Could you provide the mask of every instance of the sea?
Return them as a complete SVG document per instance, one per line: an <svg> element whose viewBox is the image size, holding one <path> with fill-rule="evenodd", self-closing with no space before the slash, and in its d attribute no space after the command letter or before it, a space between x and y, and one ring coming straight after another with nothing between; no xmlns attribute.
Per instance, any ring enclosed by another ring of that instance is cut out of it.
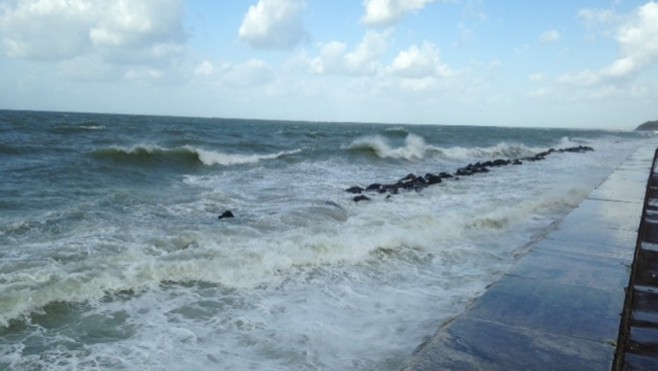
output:
<svg viewBox="0 0 658 371"><path fill-rule="evenodd" d="M443 325L467 309L493 283L512 268L519 259L639 147L656 142L656 134L627 131L359 123L306 122L21 111L0 110L0 370L400 370L416 349ZM488 172L443 179L439 184L396 192L362 192L369 200L355 202L349 187L393 183L410 175L453 173L459 168L482 161L524 159L542 152L587 145L595 150L583 153L553 151L542 160L490 168ZM234 217L218 218L229 210ZM578 126L576 122L556 126Z"/></svg>

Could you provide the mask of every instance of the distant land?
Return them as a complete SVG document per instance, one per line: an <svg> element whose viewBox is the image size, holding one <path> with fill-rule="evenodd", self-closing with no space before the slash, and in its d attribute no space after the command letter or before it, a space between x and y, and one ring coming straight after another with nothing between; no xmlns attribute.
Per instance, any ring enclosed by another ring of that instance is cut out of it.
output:
<svg viewBox="0 0 658 371"><path fill-rule="evenodd" d="M653 120L655 121L648 121L638 126L635 130L638 131L658 131L658 120Z"/></svg>

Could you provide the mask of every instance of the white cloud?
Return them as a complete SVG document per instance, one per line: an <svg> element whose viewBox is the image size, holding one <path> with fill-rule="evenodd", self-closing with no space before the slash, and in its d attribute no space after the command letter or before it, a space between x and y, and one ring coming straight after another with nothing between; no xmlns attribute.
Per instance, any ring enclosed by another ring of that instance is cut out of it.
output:
<svg viewBox="0 0 658 371"><path fill-rule="evenodd" d="M605 85L624 84L628 83L640 74L658 63L658 3L650 2L638 8L634 15L617 29L616 38L620 51L619 57L607 66L596 71L588 70L565 74L559 77L558 82L565 85L600 88ZM615 91L619 89L610 89Z"/></svg>
<svg viewBox="0 0 658 371"><path fill-rule="evenodd" d="M106 6L101 17L91 28L89 32L90 39L95 46L112 48L119 47L141 47L148 45L167 43L178 43L184 41L184 32L182 27L184 2L177 0L162 1L156 0L141 0L137 1L117 0L118 1L105 2Z"/></svg>
<svg viewBox="0 0 658 371"><path fill-rule="evenodd" d="M578 11L578 17L583 20L587 23L591 25L598 24L604 24L609 22L615 18L616 14L611 10L599 9L585 8Z"/></svg>
<svg viewBox="0 0 658 371"><path fill-rule="evenodd" d="M621 63L628 65L629 62L619 62L627 57L634 66L627 72L632 72L636 69L643 68L656 64L658 61L658 3L650 2L639 8L636 19L632 22L621 27L617 34L617 40L619 43L623 54L622 58L614 64Z"/></svg>
<svg viewBox="0 0 658 371"><path fill-rule="evenodd" d="M88 55L100 54L105 60L114 58L138 62L148 56L148 63L154 59L169 58L180 53L186 37L182 24L184 14L184 0L178 0L25 0L6 2L0 9L0 28L5 55L14 58L61 61ZM131 54L137 55L131 58Z"/></svg>
<svg viewBox="0 0 658 371"><path fill-rule="evenodd" d="M321 46L320 56L311 60L311 69L317 74L337 74L364 75L376 73L380 66L379 60L387 49L390 32L380 32L368 31L364 36L360 43L351 51L347 52L347 47L344 43L333 41L325 44Z"/></svg>
<svg viewBox="0 0 658 371"><path fill-rule="evenodd" d="M306 6L306 0L259 0L257 4L250 7L239 29L239 38L253 47L261 49L290 49L302 42L307 36L302 24L302 13Z"/></svg>
<svg viewBox="0 0 658 371"><path fill-rule="evenodd" d="M0 27L5 54L13 58L23 58L45 60L56 60L72 58L88 50L91 45L88 36L89 18L97 18L88 1L82 0L68 2L35 0L33 1L16 1L9 4L4 4L0 10Z"/></svg>
<svg viewBox="0 0 658 371"><path fill-rule="evenodd" d="M364 0L365 14L361 20L366 24L372 26L389 26L401 20L407 13L420 10L436 0Z"/></svg>
<svg viewBox="0 0 658 371"><path fill-rule="evenodd" d="M425 93L439 89L441 85L450 81L447 79L457 74L446 64L441 62L438 48L432 43L428 42L424 42L421 46L413 45L406 50L400 51L391 63L385 70L387 76L398 89L409 92L420 93Z"/></svg>
<svg viewBox="0 0 658 371"><path fill-rule="evenodd" d="M555 42L559 39L560 35L559 31L555 30L556 29L552 29L546 31L541 34L539 39L541 43L550 43Z"/></svg>
<svg viewBox="0 0 658 371"><path fill-rule="evenodd" d="M396 56L388 70L391 74L402 77L409 78L444 77L450 76L452 73L448 66L444 64L440 61L438 48L433 44L425 41L420 47L413 45L406 51L402 51Z"/></svg>

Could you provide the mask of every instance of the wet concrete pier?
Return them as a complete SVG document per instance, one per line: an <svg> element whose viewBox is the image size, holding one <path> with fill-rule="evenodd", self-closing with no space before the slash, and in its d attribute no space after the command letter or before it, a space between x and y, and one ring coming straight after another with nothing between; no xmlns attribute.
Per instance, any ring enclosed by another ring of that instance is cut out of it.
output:
<svg viewBox="0 0 658 371"><path fill-rule="evenodd" d="M658 149L654 158L651 172L648 180L642 214L637 236L637 240L620 329L617 351L615 359L614 370L658 370L658 173L656 169L658 154Z"/></svg>
<svg viewBox="0 0 658 371"><path fill-rule="evenodd" d="M404 370L610 370L615 366L628 370L632 364L641 369L658 364L644 353L658 349L658 326L640 327L648 322L658 323L658 311L642 311L640 317L632 313L631 300L625 297L632 271L647 271L648 262L656 262L651 267L655 273L642 273L636 284L644 283L643 279L658 285L658 198L652 210L651 219L656 225L656 231L645 235L647 239L643 244L646 264L638 269L633 263L638 243L638 228L643 214L647 180L652 172L655 148L639 148L576 208L543 240L534 245L512 270L495 283L463 314L442 326L432 338L420 346ZM634 302L658 306L658 295L636 287ZM655 190L650 191L658 197L658 177ZM628 331L623 331L624 323L630 326Z"/></svg>

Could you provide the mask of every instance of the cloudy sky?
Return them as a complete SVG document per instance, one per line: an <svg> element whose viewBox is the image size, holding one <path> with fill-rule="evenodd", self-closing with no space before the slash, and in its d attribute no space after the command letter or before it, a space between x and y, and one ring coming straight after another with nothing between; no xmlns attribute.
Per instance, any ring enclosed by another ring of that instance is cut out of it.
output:
<svg viewBox="0 0 658 371"><path fill-rule="evenodd" d="M645 121L658 119L658 2L619 0L596 1L510 0L9 0L0 0L0 108L299 120L509 126L613 128L630 129Z"/></svg>

